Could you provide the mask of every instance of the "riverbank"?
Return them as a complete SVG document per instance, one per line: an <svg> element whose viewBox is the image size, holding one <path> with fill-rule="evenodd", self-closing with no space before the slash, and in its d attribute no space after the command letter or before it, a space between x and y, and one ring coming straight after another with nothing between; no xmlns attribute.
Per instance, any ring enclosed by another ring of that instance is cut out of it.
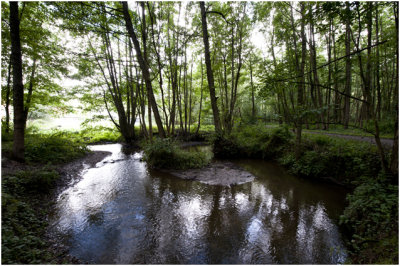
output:
<svg viewBox="0 0 400 266"><path fill-rule="evenodd" d="M52 212L58 192L71 184L85 167L92 167L110 153L106 152L91 152L77 139L70 139L62 132L54 134L27 134L26 139L25 156L27 162L21 163L9 159L12 143L6 135L2 134L2 264L76 264L81 262L68 254L67 250L51 240L47 234L48 214Z"/></svg>
<svg viewBox="0 0 400 266"><path fill-rule="evenodd" d="M299 160L295 160L293 135L286 128L270 129L250 127L234 131L230 138L214 139L214 143L218 143L214 152L217 156L224 156L230 158L261 158L265 160L274 160L287 168L292 173L303 178L327 179L350 187L354 190L348 197L348 206L342 215L341 223L349 236L350 263L393 263L397 262L398 246L397 217L398 199L398 186L391 184L392 180L387 176L381 174L381 166L374 145L333 138L328 136L312 135L303 138L303 152ZM110 153L104 152L94 152L88 155L85 145L70 142L64 138L60 140L57 136L40 140L28 144L28 151L34 151L27 157L31 160L26 164L16 163L2 157L3 193L2 263L78 263L74 258L68 256L65 248L56 243L51 243L46 236L46 218L54 200L51 196L77 181L81 171L95 166L100 161ZM178 162L183 166L203 166L209 164L205 156L188 156L189 160L169 158L162 154L159 158L174 164ZM216 175L231 178L239 173L229 173L225 168L230 167L226 166L209 166L203 182L216 185L215 180L209 179ZM190 170L186 173L174 170L176 175L184 179L202 180L198 176L199 170ZM183 144L187 148L200 143ZM210 173L215 170L223 173ZM59 163L60 157L64 163ZM235 181L226 184L239 183ZM248 176L243 176L247 181ZM200 164L197 158L201 158Z"/></svg>
<svg viewBox="0 0 400 266"><path fill-rule="evenodd" d="M398 175L384 174L376 146L367 142L340 138L318 134L306 134L302 136L301 155L296 159L295 152L295 142L294 135L286 127L268 128L261 126L245 126L237 128L230 136L217 137L213 140L214 146L214 155L218 158L258 158L266 160L274 160L286 168L291 173L299 177L330 181L351 188L352 192L347 197L349 203L340 219L340 223L349 239L347 245L350 252L349 263L370 263L398 264ZM390 158L390 149L386 149L386 158Z"/></svg>
<svg viewBox="0 0 400 266"><path fill-rule="evenodd" d="M47 235L48 214L52 212L56 201L56 197L60 191L71 185L83 169L89 167L93 167L111 153L107 152L94 151L89 153L85 156L68 163L50 166L42 164L29 165L16 162L3 158L2 165L2 264L81 264L82 262L69 255L67 249L58 243L54 242L51 237Z"/></svg>

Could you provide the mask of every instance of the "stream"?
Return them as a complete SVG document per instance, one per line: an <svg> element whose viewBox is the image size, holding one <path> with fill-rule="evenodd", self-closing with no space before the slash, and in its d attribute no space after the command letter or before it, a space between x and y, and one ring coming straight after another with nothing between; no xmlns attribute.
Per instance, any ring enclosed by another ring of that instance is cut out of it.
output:
<svg viewBox="0 0 400 266"><path fill-rule="evenodd" d="M119 143L91 146L91 150L108 151L113 152L93 168L88 168L82 171L80 180L61 192L58 196L54 214L50 218L50 229L57 240L68 247L70 255L92 264L340 264L345 262L347 254L337 223L345 205L345 189L332 184L303 179L290 175L281 167L275 163L252 159L232 161L252 174L256 177L254 181L240 185L224 186L213 186L194 181L181 180L167 173L148 169L140 152L124 154Z"/></svg>

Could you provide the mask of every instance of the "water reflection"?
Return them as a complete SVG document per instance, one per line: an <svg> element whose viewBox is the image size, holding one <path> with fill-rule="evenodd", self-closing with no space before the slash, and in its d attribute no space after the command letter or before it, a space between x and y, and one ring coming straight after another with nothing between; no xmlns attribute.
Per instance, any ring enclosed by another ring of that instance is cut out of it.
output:
<svg viewBox="0 0 400 266"><path fill-rule="evenodd" d="M254 160L242 160L236 162L253 173L258 178L251 183L229 187L209 186L201 183L181 180L160 172L148 170L139 153L123 154L119 144L92 147L97 150L107 150L113 153L94 168L86 170L80 182L61 193L58 200L57 213L52 220L52 225L62 241L69 246L71 254L90 263L125 264L152 263L184 264L257 263L297 263L343 263L346 256L335 221L343 210L344 202L344 191L327 184L316 184L287 175L276 165Z"/></svg>

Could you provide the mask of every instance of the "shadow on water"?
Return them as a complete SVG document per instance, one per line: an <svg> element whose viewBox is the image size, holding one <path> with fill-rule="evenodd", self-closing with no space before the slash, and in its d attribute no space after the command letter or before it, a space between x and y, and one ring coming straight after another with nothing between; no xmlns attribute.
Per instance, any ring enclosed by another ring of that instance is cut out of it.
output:
<svg viewBox="0 0 400 266"><path fill-rule="evenodd" d="M228 187L206 185L198 182L181 180L164 173L148 169L139 152L125 154L121 152L121 144L93 146L93 149L111 151L112 155L106 158L95 167L84 172L82 180L59 195L56 214L52 217L51 226L58 236L70 249L70 254L89 263L104 264L134 264L147 263L158 264L162 263L175 264L248 264L259 263L332 264L343 263L347 257L337 225L337 220L344 207L345 190L330 184L321 184L296 178L287 174L276 164L254 160L239 160L235 162L256 176L256 180L250 183Z"/></svg>

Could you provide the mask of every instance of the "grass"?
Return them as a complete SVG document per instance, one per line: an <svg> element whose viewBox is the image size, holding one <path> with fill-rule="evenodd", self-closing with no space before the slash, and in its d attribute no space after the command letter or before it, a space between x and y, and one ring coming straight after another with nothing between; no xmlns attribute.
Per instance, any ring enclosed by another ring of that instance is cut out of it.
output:
<svg viewBox="0 0 400 266"><path fill-rule="evenodd" d="M305 129L305 126L303 126L303 132L305 133L309 132L328 133L346 135L354 136L369 137L373 137L373 134L366 132L366 131L359 128L353 128L349 127L348 129L344 129L344 125L330 125L328 130L317 129L316 125L312 125L309 129ZM386 138L393 139L394 135L393 131L394 129L392 127L391 122L386 122L386 121L380 123L380 131L381 129L380 136L382 138ZM267 123L266 126L269 127L279 127L279 124L275 123ZM374 128L371 126L373 125L368 125L368 129L373 132Z"/></svg>
<svg viewBox="0 0 400 266"><path fill-rule="evenodd" d="M155 138L152 143L144 143L144 159L150 167L162 169L183 169L200 168L206 165L210 162L211 158L207 153L198 151L199 152L194 152L181 149L178 144L178 143L170 139L163 139Z"/></svg>

